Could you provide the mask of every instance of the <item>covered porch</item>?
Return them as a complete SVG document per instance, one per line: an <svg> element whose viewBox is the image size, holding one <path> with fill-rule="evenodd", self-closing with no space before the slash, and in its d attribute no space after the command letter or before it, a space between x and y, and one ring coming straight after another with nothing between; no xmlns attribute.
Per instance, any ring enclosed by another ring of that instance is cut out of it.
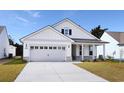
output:
<svg viewBox="0 0 124 93"><path fill-rule="evenodd" d="M75 61L86 60L95 60L97 57L97 46L103 46L103 52L102 50L103 54L104 55L102 55L104 59L105 57L105 43L107 42L103 42L100 40L101 41L96 40L98 41L93 40L95 41L91 40L88 40L90 42L86 42L88 41L86 40L82 39L84 40L80 40L80 42L78 41L72 44L72 58L73 62L75 59Z"/></svg>

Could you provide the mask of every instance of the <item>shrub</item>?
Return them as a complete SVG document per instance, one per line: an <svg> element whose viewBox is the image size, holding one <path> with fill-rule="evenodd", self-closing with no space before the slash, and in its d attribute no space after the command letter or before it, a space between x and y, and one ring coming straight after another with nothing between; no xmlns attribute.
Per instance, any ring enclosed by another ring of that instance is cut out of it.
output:
<svg viewBox="0 0 124 93"><path fill-rule="evenodd" d="M102 61L104 61L103 55L99 55L99 58L98 59Z"/></svg>
<svg viewBox="0 0 124 93"><path fill-rule="evenodd" d="M109 56L107 56L107 60L112 61L113 61L113 57Z"/></svg>

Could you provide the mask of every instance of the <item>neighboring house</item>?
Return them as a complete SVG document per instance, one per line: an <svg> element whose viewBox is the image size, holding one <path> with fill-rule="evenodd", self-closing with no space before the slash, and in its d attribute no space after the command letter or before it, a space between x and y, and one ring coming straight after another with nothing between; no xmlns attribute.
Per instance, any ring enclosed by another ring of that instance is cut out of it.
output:
<svg viewBox="0 0 124 93"><path fill-rule="evenodd" d="M0 26L0 59L3 58L4 58L8 57L9 53L9 41L7 31L5 26Z"/></svg>
<svg viewBox="0 0 124 93"><path fill-rule="evenodd" d="M116 59L120 59L124 60L124 32L104 32L104 33L101 38L101 40L103 40L109 42L109 43L105 45L105 58L108 58L108 56L113 58ZM103 46L98 46L97 52L97 56L104 54L102 52Z"/></svg>
<svg viewBox="0 0 124 93"><path fill-rule="evenodd" d="M53 25L49 26L47 26L20 39L23 44L23 59L27 60L28 61L65 61L82 60L88 59L89 60L96 59L97 53L97 46L101 45L105 45L106 42L102 41L89 33L85 29L78 25L76 23L69 19L65 19Z"/></svg>
<svg viewBox="0 0 124 93"><path fill-rule="evenodd" d="M12 45L10 45L9 48L9 54L12 54L13 57L17 56L16 55L16 47Z"/></svg>
<svg viewBox="0 0 124 93"><path fill-rule="evenodd" d="M6 58L10 55L9 54L13 52L14 56L16 54L14 54L16 50L14 50L15 49L14 46L10 45L9 44L9 40L6 27L4 26L0 26L0 59L5 58ZM12 48L12 46L13 47L13 51Z"/></svg>

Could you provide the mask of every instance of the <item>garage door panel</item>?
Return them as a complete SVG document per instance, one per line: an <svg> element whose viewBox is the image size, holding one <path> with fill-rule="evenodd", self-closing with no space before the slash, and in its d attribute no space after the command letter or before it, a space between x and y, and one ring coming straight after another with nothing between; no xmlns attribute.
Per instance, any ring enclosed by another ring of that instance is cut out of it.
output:
<svg viewBox="0 0 124 93"><path fill-rule="evenodd" d="M46 49L42 49L41 50L39 45L38 47L40 48L37 49L31 49L30 54L30 60L33 61L37 61L35 62L42 61L65 61L65 49L62 49L62 46L61 49L58 49L59 46L54 46L57 48L55 49L54 50L52 46L52 49L49 49L50 45L46 47L48 48Z"/></svg>

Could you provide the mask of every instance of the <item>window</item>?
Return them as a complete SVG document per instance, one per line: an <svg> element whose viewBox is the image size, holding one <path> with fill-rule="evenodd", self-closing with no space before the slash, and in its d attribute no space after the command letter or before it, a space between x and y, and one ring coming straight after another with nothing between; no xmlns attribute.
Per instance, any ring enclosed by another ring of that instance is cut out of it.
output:
<svg viewBox="0 0 124 93"><path fill-rule="evenodd" d="M48 47L46 46L44 46L44 49L48 49Z"/></svg>
<svg viewBox="0 0 124 93"><path fill-rule="evenodd" d="M52 49L51 45L49 48L50 49Z"/></svg>
<svg viewBox="0 0 124 93"><path fill-rule="evenodd" d="M25 49L27 49L27 44L25 44Z"/></svg>
<svg viewBox="0 0 124 93"><path fill-rule="evenodd" d="M62 48L59 46L58 49L59 50Z"/></svg>
<svg viewBox="0 0 124 93"><path fill-rule="evenodd" d="M62 50L65 50L65 47L62 47Z"/></svg>
<svg viewBox="0 0 124 93"><path fill-rule="evenodd" d="M56 47L53 47L53 49L56 49Z"/></svg>
<svg viewBox="0 0 124 93"><path fill-rule="evenodd" d="M30 46L30 49L34 49L34 46Z"/></svg>
<svg viewBox="0 0 124 93"><path fill-rule="evenodd" d="M40 49L43 49L43 46L40 46Z"/></svg>
<svg viewBox="0 0 124 93"><path fill-rule="evenodd" d="M89 55L93 55L93 47L91 46L89 46Z"/></svg>
<svg viewBox="0 0 124 93"><path fill-rule="evenodd" d="M38 46L35 46L35 49L38 49Z"/></svg>
<svg viewBox="0 0 124 93"><path fill-rule="evenodd" d="M65 35L68 35L68 29L65 29L64 32Z"/></svg>
<svg viewBox="0 0 124 93"><path fill-rule="evenodd" d="M82 55L82 46L80 46L80 49L79 54Z"/></svg>
<svg viewBox="0 0 124 93"><path fill-rule="evenodd" d="M72 35L72 29L69 29L69 35Z"/></svg>
<svg viewBox="0 0 124 93"><path fill-rule="evenodd" d="M64 34L64 29L61 29L61 33Z"/></svg>
<svg viewBox="0 0 124 93"><path fill-rule="evenodd" d="M72 35L72 29L70 29L67 27L63 28L65 29L61 29L61 33L67 35Z"/></svg>

